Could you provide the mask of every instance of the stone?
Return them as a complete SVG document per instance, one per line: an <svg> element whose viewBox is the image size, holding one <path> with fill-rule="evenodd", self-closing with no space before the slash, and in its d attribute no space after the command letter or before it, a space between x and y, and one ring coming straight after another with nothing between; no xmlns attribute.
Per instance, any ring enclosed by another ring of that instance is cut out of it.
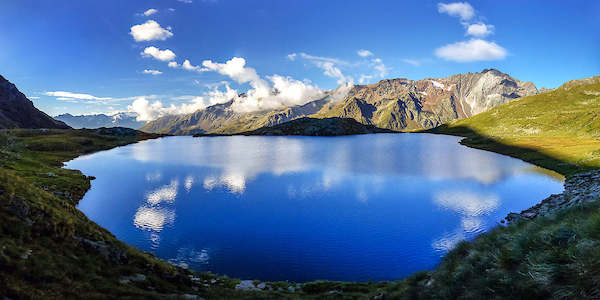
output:
<svg viewBox="0 0 600 300"><path fill-rule="evenodd" d="M505 219L510 224L515 223L523 218L532 219L541 216L552 216L556 211L577 205L584 205L588 203L596 202L600 200L600 171L596 170L577 174L567 177L564 184L564 193L551 195L534 206L519 213L509 213Z"/></svg>
<svg viewBox="0 0 600 300"><path fill-rule="evenodd" d="M98 252L102 256L111 261L115 263L127 263L127 256L124 250L117 246L116 246L109 242L103 241L94 241L89 239L78 237L73 238L81 243L85 246Z"/></svg>
<svg viewBox="0 0 600 300"><path fill-rule="evenodd" d="M246 290L257 291L259 290L254 284L253 280L242 280L240 283L235 286L235 289L238 290Z"/></svg>

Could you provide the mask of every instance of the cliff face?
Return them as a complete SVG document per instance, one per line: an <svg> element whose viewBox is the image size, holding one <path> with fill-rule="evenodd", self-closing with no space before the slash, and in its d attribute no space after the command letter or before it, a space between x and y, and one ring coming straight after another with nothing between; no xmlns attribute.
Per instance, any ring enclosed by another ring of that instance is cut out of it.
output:
<svg viewBox="0 0 600 300"><path fill-rule="evenodd" d="M430 78L416 81L405 79L397 79L383 80L375 84L359 86L355 86L349 93L345 101L324 107L316 116L330 117L337 116L352 118L362 123L395 130L430 128L455 119L464 118L483 112L495 106L520 97L537 94L538 91L533 83L516 80L508 75L492 69L476 73L460 74L445 78L434 79Z"/></svg>
<svg viewBox="0 0 600 300"><path fill-rule="evenodd" d="M146 125L140 129L149 132L177 134L210 133L238 133L252 130L266 126L272 126L303 117L322 118L336 117L353 119L363 124L395 130L431 128L456 119L466 118L517 98L537 94L538 90L533 83L520 81L495 69L487 69L479 73L458 74L445 78L429 78L417 81L405 79L387 79L371 85L360 85L328 92L323 98L311 101L303 105L281 108L276 110L245 113L237 113L231 109L231 102L215 105L185 116L161 118Z"/></svg>
<svg viewBox="0 0 600 300"><path fill-rule="evenodd" d="M34 107L33 103L10 82L0 75L0 128L38 128L61 129L68 129L70 127L64 123L56 120Z"/></svg>

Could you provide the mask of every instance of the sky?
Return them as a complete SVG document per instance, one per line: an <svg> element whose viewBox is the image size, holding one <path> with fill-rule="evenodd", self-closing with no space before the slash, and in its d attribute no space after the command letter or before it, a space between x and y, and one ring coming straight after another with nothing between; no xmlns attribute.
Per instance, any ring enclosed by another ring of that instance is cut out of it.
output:
<svg viewBox="0 0 600 300"><path fill-rule="evenodd" d="M169 114L186 113L235 98L234 110L251 111L286 105L302 104L332 89L345 89L353 84L374 83L384 78L402 78L417 79L446 77L457 73L478 72L486 68L495 68L520 80L531 81L538 87L554 88L569 80L600 75L600 1L471 1L467 2L409 1L238 0L76 1L20 1L0 1L0 74L15 84L40 109L51 115L63 113L82 114L132 112L141 120L150 120ZM236 97L240 93L247 93L245 98Z"/></svg>

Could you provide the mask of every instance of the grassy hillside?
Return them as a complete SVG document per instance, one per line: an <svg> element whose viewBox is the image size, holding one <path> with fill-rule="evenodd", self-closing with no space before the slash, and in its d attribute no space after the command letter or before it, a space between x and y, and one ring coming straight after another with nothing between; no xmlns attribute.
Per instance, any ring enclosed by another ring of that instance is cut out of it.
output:
<svg viewBox="0 0 600 300"><path fill-rule="evenodd" d="M600 234L600 117L600 76L584 80L570 82L561 88L544 94L522 98L494 108L484 113L437 128L429 132L464 136L463 144L513 156L556 171L566 176L567 183L565 192L546 201L557 199L569 204L531 220L519 220L514 226L501 227L482 235L472 242L463 242L447 255L434 271L418 274L404 281L410 286L402 296L420 298L451 299L600 299Z"/></svg>
<svg viewBox="0 0 600 300"><path fill-rule="evenodd" d="M495 107L486 112L436 128L430 132L463 136L467 138L463 143L473 147L495 151L517 157L566 175L600 167L600 75L583 81L573 81L558 89L547 93L517 99L507 104Z"/></svg>
<svg viewBox="0 0 600 300"><path fill-rule="evenodd" d="M276 299L319 298L352 299L367 298L404 286L404 282L386 283L361 283L315 282L300 285L286 282L268 282L263 290L250 291L234 289L241 280L205 273L196 273L173 266L149 254L128 246L117 240L112 234L91 221L75 207L90 186L90 178L75 170L62 169L62 162L72 159L82 154L108 149L159 136L123 128L119 129L76 130L18 130L0 131L0 221L0 295L12 299L102 299L115 297L141 299L201 299Z"/></svg>
<svg viewBox="0 0 600 300"><path fill-rule="evenodd" d="M120 242L111 234L89 220L75 206L90 186L90 179L78 171L61 169L62 162L83 154L155 137L134 131L108 130L15 130L0 132L0 247L0 295L12 298L34 299L45 298L104 298L117 295L127 298L191 298L195 295L210 299L234 298L267 299L297 298L346 299L600 299L600 201L600 124L597 116L600 111L600 77L584 81L571 82L564 87L545 94L523 98L497 107L485 113L438 128L431 132L465 136L464 144L513 156L556 171L566 176L569 184L560 199L578 204L529 220L522 220L509 227L499 227L470 242L463 242L447 255L435 270L420 272L404 280L375 283L312 282L299 285L283 282L267 283L273 291L238 291L235 287L239 280L180 269ZM591 170L588 175L579 173Z"/></svg>

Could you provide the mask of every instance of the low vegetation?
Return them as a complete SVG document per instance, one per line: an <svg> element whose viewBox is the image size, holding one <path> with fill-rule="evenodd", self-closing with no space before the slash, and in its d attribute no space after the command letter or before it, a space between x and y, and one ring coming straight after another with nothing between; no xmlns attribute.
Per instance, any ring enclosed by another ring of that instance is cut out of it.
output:
<svg viewBox="0 0 600 300"><path fill-rule="evenodd" d="M252 298L275 299L287 298L352 299L526 299L595 299L600 298L600 251L600 193L586 195L589 201L530 220L521 220L509 226L497 228L469 242L462 242L446 256L435 270L420 272L406 279L393 282L357 283L319 281L298 285L286 282L269 283L259 291L236 290L240 281L207 273L196 273L173 266L120 242L111 234L86 218L75 206L88 189L90 179L78 171L61 168L63 162L82 154L118 146L157 136L122 130L12 130L0 132L0 224L0 294L9 298L105 298L115 294L127 298L193 298L195 294L205 298ZM464 136L463 144L513 156L558 172L570 178L573 174L599 169L600 162L600 78L579 83L571 83L552 92L520 99L465 120L457 121L429 132ZM251 289L260 284L249 282Z"/></svg>

